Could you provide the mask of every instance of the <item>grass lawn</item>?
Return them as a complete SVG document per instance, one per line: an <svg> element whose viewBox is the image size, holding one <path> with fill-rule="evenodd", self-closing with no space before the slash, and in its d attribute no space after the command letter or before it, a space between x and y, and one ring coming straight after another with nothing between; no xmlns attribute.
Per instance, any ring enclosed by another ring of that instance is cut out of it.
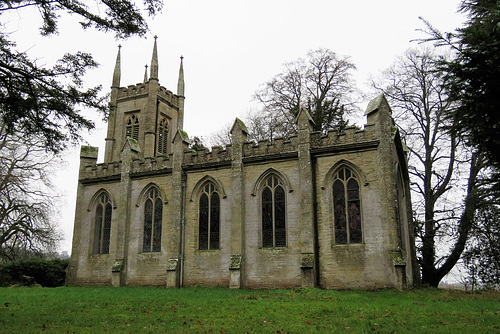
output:
<svg viewBox="0 0 500 334"><path fill-rule="evenodd" d="M461 291L430 289L406 291L385 290L376 292L358 291L337 291L313 289L271 290L232 290L224 288L192 288L174 289L139 287L123 287L119 288L103 287L62 287L58 288L0 288L0 333L319 333L362 333L366 332L403 333L500 333L500 292L466 293Z"/></svg>

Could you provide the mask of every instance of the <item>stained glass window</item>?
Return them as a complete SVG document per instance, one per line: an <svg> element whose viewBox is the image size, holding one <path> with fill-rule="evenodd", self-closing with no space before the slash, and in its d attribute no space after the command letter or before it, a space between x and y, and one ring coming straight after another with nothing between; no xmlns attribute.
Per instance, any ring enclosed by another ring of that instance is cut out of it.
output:
<svg viewBox="0 0 500 334"><path fill-rule="evenodd" d="M157 188L153 188L148 191L146 201L145 199L144 214L144 222L143 245L143 252L160 252L161 250L162 215L163 204Z"/></svg>
<svg viewBox="0 0 500 334"><path fill-rule="evenodd" d="M283 184L280 178L274 175L270 175L264 182L264 187L262 191L262 248L282 247L286 247L286 227L285 218L286 214L285 193Z"/></svg>
<svg viewBox="0 0 500 334"><path fill-rule="evenodd" d="M137 140L139 139L139 119L137 115L132 115L127 119L126 128L126 137L131 138Z"/></svg>
<svg viewBox="0 0 500 334"><path fill-rule="evenodd" d="M209 182L204 185L200 196L199 205L199 250L216 250L220 248L220 197L213 183Z"/></svg>
<svg viewBox="0 0 500 334"><path fill-rule="evenodd" d="M333 196L333 206L334 226L335 244L353 244L362 243L362 236L361 215L359 189L359 183L354 173L346 167L343 167L336 173L332 188Z"/></svg>
<svg viewBox="0 0 500 334"><path fill-rule="evenodd" d="M95 215L94 235L93 248L93 254L109 254L109 249L111 229L111 225L112 207L110 199L108 194L104 193L99 196L98 201L96 208Z"/></svg>

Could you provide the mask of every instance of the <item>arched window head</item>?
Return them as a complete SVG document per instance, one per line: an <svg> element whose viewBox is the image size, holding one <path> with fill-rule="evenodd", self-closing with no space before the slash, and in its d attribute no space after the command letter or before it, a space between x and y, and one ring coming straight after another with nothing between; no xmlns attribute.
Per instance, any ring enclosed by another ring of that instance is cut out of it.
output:
<svg viewBox="0 0 500 334"><path fill-rule="evenodd" d="M93 254L109 254L110 235L111 229L111 225L112 207L110 198L107 193L102 193L98 198L98 199L95 211L94 232L93 250Z"/></svg>
<svg viewBox="0 0 500 334"><path fill-rule="evenodd" d="M134 139L138 142L139 136L139 117L136 115L132 115L128 117L126 124L126 137Z"/></svg>
<svg viewBox="0 0 500 334"><path fill-rule="evenodd" d="M336 244L358 244L362 242L361 209L359 191L359 181L355 174L347 167L342 167L334 175L332 188L333 196L334 230Z"/></svg>
<svg viewBox="0 0 500 334"><path fill-rule="evenodd" d="M167 118L166 117L162 117L159 123L158 130L157 146L157 150L158 154L167 155L168 136L169 122Z"/></svg>
<svg viewBox="0 0 500 334"><path fill-rule="evenodd" d="M160 252L161 250L162 215L163 205L158 189L153 188L147 192L144 208L144 222L143 245L143 252Z"/></svg>
<svg viewBox="0 0 500 334"><path fill-rule="evenodd" d="M282 180L275 175L271 173L263 183L262 196L262 247L266 248L279 247L286 247L286 225L285 220L286 212L285 193Z"/></svg>
<svg viewBox="0 0 500 334"><path fill-rule="evenodd" d="M202 188L199 200L199 250L217 250L220 246L220 197L213 183L207 182Z"/></svg>

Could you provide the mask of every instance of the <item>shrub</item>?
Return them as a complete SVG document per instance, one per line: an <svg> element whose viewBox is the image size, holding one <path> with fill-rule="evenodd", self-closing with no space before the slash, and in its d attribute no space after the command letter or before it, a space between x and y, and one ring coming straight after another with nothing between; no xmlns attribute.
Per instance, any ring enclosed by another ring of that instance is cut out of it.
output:
<svg viewBox="0 0 500 334"><path fill-rule="evenodd" d="M46 287L55 287L64 285L66 272L65 271L69 263L69 259L53 259L49 260L36 258L30 258L32 259L14 261L4 264L0 268L0 285L9 285L17 282L21 282L22 275L33 277L36 283Z"/></svg>

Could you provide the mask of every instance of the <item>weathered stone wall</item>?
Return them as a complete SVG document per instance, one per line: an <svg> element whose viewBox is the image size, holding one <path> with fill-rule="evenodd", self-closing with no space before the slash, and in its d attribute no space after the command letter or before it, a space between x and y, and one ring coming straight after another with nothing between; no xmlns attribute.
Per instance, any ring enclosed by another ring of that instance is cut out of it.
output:
<svg viewBox="0 0 500 334"><path fill-rule="evenodd" d="M271 164L267 163L246 165L244 169L244 176L245 184L244 188L245 200L244 204L245 210L245 251L243 260L244 272L244 286L252 288L293 287L301 286L300 260L301 256L300 230L299 219L300 213L299 192L295 191L298 186L298 159L292 159L283 161L275 161ZM262 248L261 188L256 187L257 180L270 168L286 177L288 181L285 185L285 198L287 210L286 215L287 247L279 248Z"/></svg>
<svg viewBox="0 0 500 334"><path fill-rule="evenodd" d="M367 113L369 123L362 129L350 128L343 132L331 131L325 134L312 132L311 119L305 109L298 114L298 136L254 143L247 141L246 127L238 119L231 131L232 145L196 151L188 149L187 135L181 130L171 129L167 156L155 156L153 150L155 139L156 106L176 124L178 96L164 89L146 83L119 89L115 94L117 106L114 124L114 138L107 138L107 150L112 148L111 160L96 165L97 152L91 148L82 149L72 254L67 281L69 285L156 285L172 287L197 285L260 288L315 286L338 289L355 288L401 288L414 283L416 275L414 241L410 227L411 213L405 156L385 99L379 98L370 104ZM335 243L332 187L335 170L343 166L350 168L359 180L363 239L361 244L339 245ZM269 174L276 174L284 183L286 208L286 247L262 248L262 182ZM213 182L220 196L220 247L216 250L199 250L199 197L204 182ZM144 253L142 248L144 228L144 194L152 187L159 189L163 201L161 252ZM92 255L95 218L95 199L100 191L106 191L112 197L113 205L109 254ZM139 112L141 119L139 142L125 139L125 118L127 112Z"/></svg>
<svg viewBox="0 0 500 334"><path fill-rule="evenodd" d="M385 189L381 187L379 167L376 161L377 150L375 148L370 151L361 152L349 152L338 156L318 158L317 165L317 174L318 182L316 186L318 209L318 218L320 253L320 278L321 286L327 288L360 288L399 287L395 276L390 251L398 246L391 243L389 236L392 230L397 227L391 225L387 218L388 213L381 200L386 194ZM338 166L345 163L358 168L353 170L357 173L360 181L361 210L363 226L363 244L339 245L334 244L333 205L332 183L328 179L330 172Z"/></svg>
<svg viewBox="0 0 500 334"><path fill-rule="evenodd" d="M187 173L186 202L186 225L184 265L185 271L184 284L187 286L197 285L214 286L229 286L229 268L231 253L230 242L231 244L231 198L232 194L231 189L231 171L229 167L223 168L194 170ZM199 250L198 244L199 238L199 197L203 187L208 180L216 185L220 198L220 246L218 250Z"/></svg>

